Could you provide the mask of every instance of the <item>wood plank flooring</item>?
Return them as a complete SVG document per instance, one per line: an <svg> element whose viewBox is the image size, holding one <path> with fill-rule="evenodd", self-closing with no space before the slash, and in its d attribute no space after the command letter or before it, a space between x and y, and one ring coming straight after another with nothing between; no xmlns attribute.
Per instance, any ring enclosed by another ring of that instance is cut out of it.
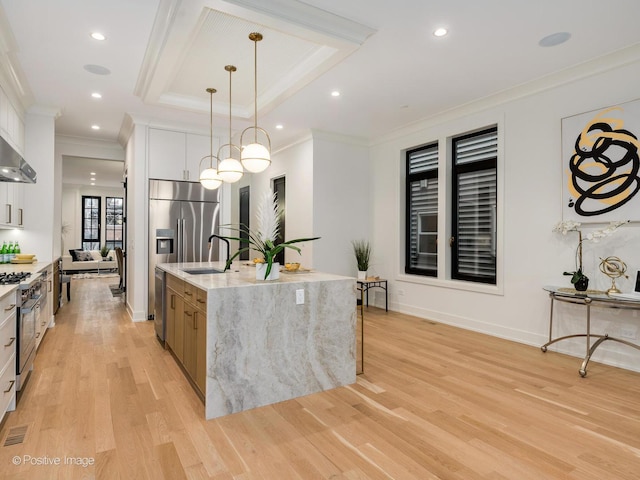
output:
<svg viewBox="0 0 640 480"><path fill-rule="evenodd" d="M152 322L130 323L120 299L112 297L108 287L115 279L73 279L72 301L63 305L40 347L33 372L15 411L9 414L0 431L0 479L202 479L231 480L346 479L465 479L574 479L640 479L640 374L592 362L586 379L578 376L579 359L555 353L543 354L539 349L375 308L365 310L365 373L349 386L205 422L204 409L170 354L161 348L154 335ZM18 427L27 428L23 443L4 446L8 435ZM62 465L43 464L48 459Z"/></svg>

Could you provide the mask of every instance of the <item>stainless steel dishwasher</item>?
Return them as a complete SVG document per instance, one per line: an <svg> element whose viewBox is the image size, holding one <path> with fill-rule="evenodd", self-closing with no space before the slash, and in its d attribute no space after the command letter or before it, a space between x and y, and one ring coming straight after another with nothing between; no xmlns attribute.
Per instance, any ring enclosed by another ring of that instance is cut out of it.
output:
<svg viewBox="0 0 640 480"><path fill-rule="evenodd" d="M155 331L159 340L164 344L166 329L165 321L166 323L165 296L165 272L156 266L155 271L155 302L154 315Z"/></svg>

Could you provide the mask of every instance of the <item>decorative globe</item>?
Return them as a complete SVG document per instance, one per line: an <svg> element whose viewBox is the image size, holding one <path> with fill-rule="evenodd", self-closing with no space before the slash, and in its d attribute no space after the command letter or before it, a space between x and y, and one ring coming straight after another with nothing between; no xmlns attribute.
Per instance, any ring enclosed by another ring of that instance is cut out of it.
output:
<svg viewBox="0 0 640 480"><path fill-rule="evenodd" d="M243 147L241 157L242 164L246 170L252 173L258 173L264 171L271 163L269 151L264 145L257 143L253 143Z"/></svg>
<svg viewBox="0 0 640 480"><path fill-rule="evenodd" d="M222 179L220 178L216 169L212 168L205 168L200 174L199 181L203 186L205 188L211 190L217 189L222 183Z"/></svg>
<svg viewBox="0 0 640 480"><path fill-rule="evenodd" d="M615 279L626 275L627 265L619 258L615 256L609 256L601 261L599 268L601 272L611 278L612 286L607 291L608 294L615 293L620 293L620 290L616 288Z"/></svg>
<svg viewBox="0 0 640 480"><path fill-rule="evenodd" d="M242 166L239 161L231 157L219 162L218 169L218 174L223 181L229 183L233 183L238 181L243 175L243 170Z"/></svg>

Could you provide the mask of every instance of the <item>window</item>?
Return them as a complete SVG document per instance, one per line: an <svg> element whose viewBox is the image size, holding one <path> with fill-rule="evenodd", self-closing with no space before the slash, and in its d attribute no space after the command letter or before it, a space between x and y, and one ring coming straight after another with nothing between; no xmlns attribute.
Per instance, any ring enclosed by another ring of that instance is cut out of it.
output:
<svg viewBox="0 0 640 480"><path fill-rule="evenodd" d="M497 196L497 127L482 131L454 138L452 142L453 159L452 180L453 204L452 227L452 278L469 281L496 284L496 218Z"/></svg>
<svg viewBox="0 0 640 480"><path fill-rule="evenodd" d="M82 250L100 250L100 230L101 204L100 197L88 196L82 196Z"/></svg>
<svg viewBox="0 0 640 480"><path fill-rule="evenodd" d="M106 197L105 200L106 204L105 217L106 220L105 225L105 244L111 251L117 247L123 248L123 197Z"/></svg>
<svg viewBox="0 0 640 480"><path fill-rule="evenodd" d="M406 208L407 216L406 255L405 272L422 275L437 276L438 196L438 144L433 144L406 152L406 167L407 189Z"/></svg>
<svg viewBox="0 0 640 480"><path fill-rule="evenodd" d="M498 128L494 126L473 132L442 139L436 142L406 151L405 163L406 192L405 207L405 273L461 281L497 285L497 232ZM438 147L450 141L450 147L444 152ZM446 231L439 230L443 223L446 218L447 227ZM441 248L446 244L451 248Z"/></svg>

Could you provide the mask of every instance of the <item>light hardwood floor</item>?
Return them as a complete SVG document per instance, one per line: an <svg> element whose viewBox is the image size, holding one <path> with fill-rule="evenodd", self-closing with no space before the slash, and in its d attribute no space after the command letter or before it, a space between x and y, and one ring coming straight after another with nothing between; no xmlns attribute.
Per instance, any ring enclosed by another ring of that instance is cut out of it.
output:
<svg viewBox="0 0 640 480"><path fill-rule="evenodd" d="M579 359L552 353L544 354L538 349L370 307L365 313L365 372L353 385L210 421L203 419L203 406L172 358L155 340L152 322L130 323L120 300L111 296L108 286L115 279L73 280L71 302L62 306L38 353L34 371L15 412L10 413L0 432L0 479L163 479L212 478L221 480L278 479L511 479L570 479L591 480L640 478L640 374L593 363L586 378L578 376ZM71 457L94 460L91 466L24 464L25 455L37 460ZM27 428L23 443L5 446L8 434L20 426ZM12 464L16 456L23 464Z"/></svg>

